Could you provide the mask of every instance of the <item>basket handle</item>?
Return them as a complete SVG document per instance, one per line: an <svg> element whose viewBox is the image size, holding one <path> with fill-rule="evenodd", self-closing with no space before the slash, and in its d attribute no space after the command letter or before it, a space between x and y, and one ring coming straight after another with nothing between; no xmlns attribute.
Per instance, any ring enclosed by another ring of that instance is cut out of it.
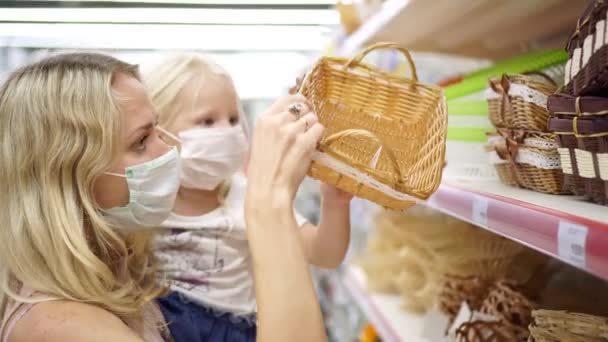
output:
<svg viewBox="0 0 608 342"><path fill-rule="evenodd" d="M381 42L369 46L350 59L346 65L346 69L352 67L362 61L364 57L372 51L378 49L394 49L399 51L403 54L407 61L409 65L412 75L412 79L417 82L418 80L417 71L415 65L411 56L410 52L396 43L385 42Z"/></svg>
<svg viewBox="0 0 608 342"><path fill-rule="evenodd" d="M558 86L556 82L549 76L545 73L541 71L526 71L528 72L524 72L523 75L528 75L539 76L543 78L553 85L557 87Z"/></svg>
<svg viewBox="0 0 608 342"><path fill-rule="evenodd" d="M389 158L392 167L397 176L394 183L398 183L402 176L397 160L392 150L386 147L382 140L373 133L367 130L361 129L348 129L333 134L322 140L320 144L320 150L329 150L330 145L339 140L348 137L358 136L368 138L377 143L380 147L379 152L384 151ZM370 167L375 169L379 154L369 163L373 165L356 165L364 168L368 168Z"/></svg>
<svg viewBox="0 0 608 342"><path fill-rule="evenodd" d="M496 80L490 79L488 81L490 88L496 93L502 95L501 105L500 112L500 117L503 123L506 123L505 115L507 111L510 113L512 112L512 107L510 98L508 94L510 87L510 81L507 75L503 74L500 80Z"/></svg>

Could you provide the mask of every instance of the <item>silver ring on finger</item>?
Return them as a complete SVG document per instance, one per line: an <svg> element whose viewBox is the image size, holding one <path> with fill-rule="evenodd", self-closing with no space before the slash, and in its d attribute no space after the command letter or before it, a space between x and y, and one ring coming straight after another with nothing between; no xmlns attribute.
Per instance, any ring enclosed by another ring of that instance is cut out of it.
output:
<svg viewBox="0 0 608 342"><path fill-rule="evenodd" d="M303 104L301 103L295 103L291 105L288 108L289 113L293 114L295 117L299 119L301 115Z"/></svg>

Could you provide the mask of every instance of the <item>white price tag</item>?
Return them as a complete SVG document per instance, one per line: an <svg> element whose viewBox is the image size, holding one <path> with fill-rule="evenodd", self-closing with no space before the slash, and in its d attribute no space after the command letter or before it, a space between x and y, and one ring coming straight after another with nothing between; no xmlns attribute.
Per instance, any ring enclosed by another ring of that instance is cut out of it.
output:
<svg viewBox="0 0 608 342"><path fill-rule="evenodd" d="M474 195L473 199L472 210L472 218L473 222L481 226L487 227L488 221L487 210L488 212L488 199L485 197Z"/></svg>
<svg viewBox="0 0 608 342"><path fill-rule="evenodd" d="M585 267L586 263L586 240L588 232L588 227L564 221L560 221L558 233L558 253L561 258L568 261L577 266L581 267Z"/></svg>

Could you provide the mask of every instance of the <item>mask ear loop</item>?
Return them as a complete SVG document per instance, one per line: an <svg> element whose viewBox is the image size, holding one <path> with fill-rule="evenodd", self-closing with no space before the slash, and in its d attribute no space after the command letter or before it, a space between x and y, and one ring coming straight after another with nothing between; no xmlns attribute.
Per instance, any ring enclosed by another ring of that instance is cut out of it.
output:
<svg viewBox="0 0 608 342"><path fill-rule="evenodd" d="M167 130L157 125L156 128L157 129L164 134L176 142L180 144L182 143L181 139L180 139L175 135ZM104 172L105 175L113 176L118 177L124 178L128 178L127 174L123 174L112 172Z"/></svg>
<svg viewBox="0 0 608 342"><path fill-rule="evenodd" d="M181 139L177 137L177 136L165 129L158 125L155 127L162 133L170 138L176 142L180 144L182 143Z"/></svg>
<svg viewBox="0 0 608 342"><path fill-rule="evenodd" d="M117 173L111 172L104 172L104 175L106 175L118 177L122 178L126 178L128 177L124 174Z"/></svg>

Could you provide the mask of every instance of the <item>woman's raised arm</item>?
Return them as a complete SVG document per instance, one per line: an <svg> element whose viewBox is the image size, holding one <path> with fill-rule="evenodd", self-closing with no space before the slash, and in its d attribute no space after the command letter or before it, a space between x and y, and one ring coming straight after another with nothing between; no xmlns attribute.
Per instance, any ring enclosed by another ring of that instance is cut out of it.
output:
<svg viewBox="0 0 608 342"><path fill-rule="evenodd" d="M313 153L325 129L318 122L316 115L310 112L306 99L300 96L287 96L276 103L258 120L255 128L248 172L248 184L246 206L246 214L249 242L252 254L256 296L258 308L258 342L284 341L323 342L326 338L321 313L309 270L309 266L301 245L293 212L293 201L298 188L308 170Z"/></svg>

